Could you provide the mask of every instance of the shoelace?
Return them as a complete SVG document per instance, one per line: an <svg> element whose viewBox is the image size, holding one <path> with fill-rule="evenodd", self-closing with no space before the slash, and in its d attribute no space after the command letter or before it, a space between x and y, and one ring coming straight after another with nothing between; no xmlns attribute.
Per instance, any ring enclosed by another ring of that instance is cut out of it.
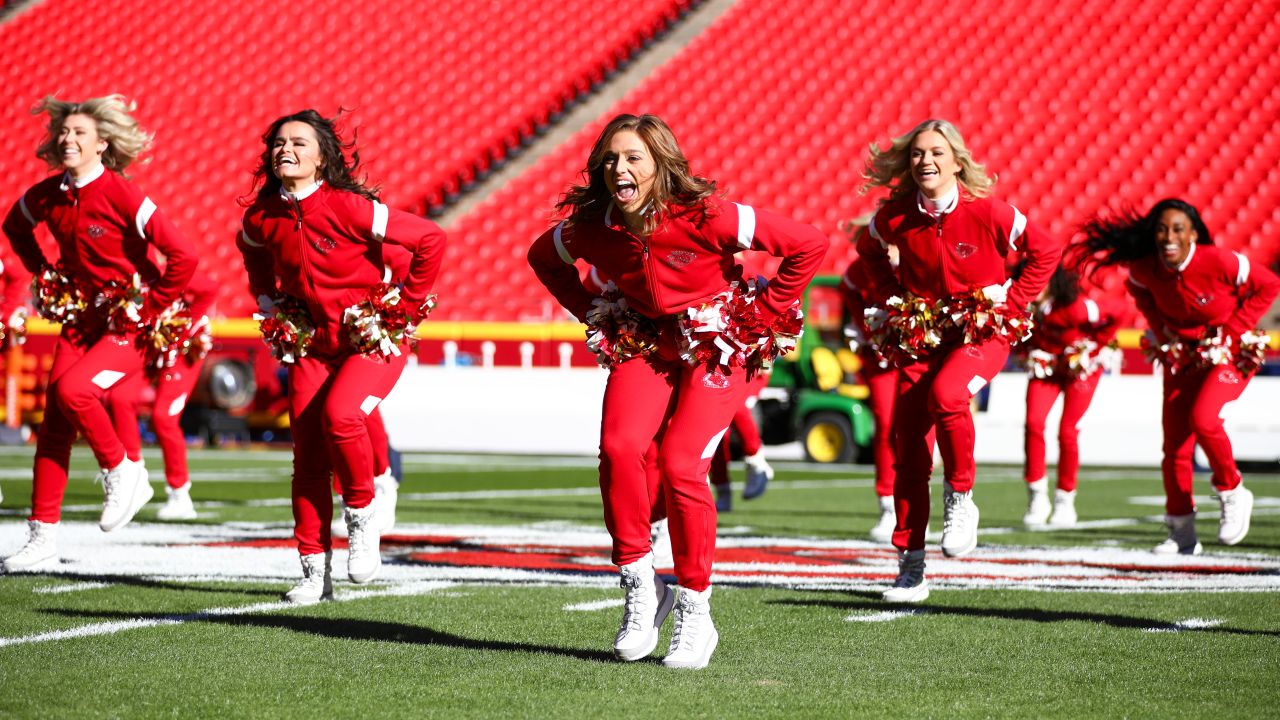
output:
<svg viewBox="0 0 1280 720"><path fill-rule="evenodd" d="M621 574L620 586L626 590L626 598L623 625L629 629L638 631L642 629L640 620L647 609L647 589L639 575L625 572Z"/></svg>
<svg viewBox="0 0 1280 720"><path fill-rule="evenodd" d="M964 500L960 493L953 493L946 498L946 511L944 514L944 532L948 532L954 529L959 530L966 527L969 518L969 514L963 504Z"/></svg>
<svg viewBox="0 0 1280 720"><path fill-rule="evenodd" d="M365 553L365 544L366 524L364 519L356 519L350 524L348 542L349 554L354 557L362 558Z"/></svg>
<svg viewBox="0 0 1280 720"><path fill-rule="evenodd" d="M676 609L674 626L669 654L679 649L690 650L694 648L695 642L702 624L695 619L700 614L696 605L682 597Z"/></svg>
<svg viewBox="0 0 1280 720"><path fill-rule="evenodd" d="M894 587L908 588L917 586L923 579L924 563L907 559L903 559L900 563L899 568L899 575L895 583Z"/></svg>
<svg viewBox="0 0 1280 720"><path fill-rule="evenodd" d="M119 486L119 476L108 471L104 471L98 476L104 489L104 507L113 507L119 504L120 500Z"/></svg>

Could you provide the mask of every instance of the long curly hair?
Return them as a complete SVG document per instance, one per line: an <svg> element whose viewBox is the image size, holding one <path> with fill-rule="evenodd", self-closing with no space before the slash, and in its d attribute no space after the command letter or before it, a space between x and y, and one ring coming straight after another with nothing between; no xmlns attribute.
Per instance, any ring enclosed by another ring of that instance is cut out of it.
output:
<svg viewBox="0 0 1280 720"><path fill-rule="evenodd" d="M866 180L859 191L864 194L878 187L890 188L889 200L893 200L917 191L918 187L911 173L910 153L912 144L921 133L932 131L941 134L949 144L961 169L958 178L959 185L971 196L979 198L988 196L997 179L988 175L985 167L974 159L958 129L949 121L941 119L930 119L921 123L907 133L893 139L888 147L882 149L875 143L871 144L863 175Z"/></svg>
<svg viewBox="0 0 1280 720"><path fill-rule="evenodd" d="M556 205L557 213L568 215L569 224L579 224L602 217L611 202L611 196L605 183L604 174L605 154L614 135L624 131L633 131L643 140L655 162L655 174L649 197L651 211L646 220L646 232L651 232L673 208L705 210L705 200L716 193L716 182L691 173L689 162L681 150L672 131L664 121L652 114L620 114L612 119L601 132L591 149L586 166L581 173L587 183L572 186Z"/></svg>
<svg viewBox="0 0 1280 720"><path fill-rule="evenodd" d="M1186 214L1197 234L1197 245L1213 245L1212 236L1196 207L1179 198L1167 198L1158 202L1144 215L1140 215L1132 208L1123 209L1112 217L1096 216L1084 224L1080 231L1080 236L1066 252L1074 266L1081 268L1081 272L1091 277L1103 268L1127 264L1156 254L1155 227L1165 210L1176 210Z"/></svg>
<svg viewBox="0 0 1280 720"><path fill-rule="evenodd" d="M150 146L153 136L145 132L131 114L136 108L136 104L118 93L79 101L61 101L51 95L45 97L31 109L31 114L47 113L49 118L44 141L37 147L36 156L45 161L51 170L63 167L58 139L64 122L69 115L80 114L93 118L98 134L108 145L101 158L103 165L111 170L122 173Z"/></svg>
<svg viewBox="0 0 1280 720"><path fill-rule="evenodd" d="M332 188L348 191L376 201L380 188L366 186L365 178L358 176L360 157L355 141L355 131L351 142L343 142L335 124L346 110L340 108L334 119L325 118L314 109L307 109L276 119L262 136L264 148L257 168L254 173L253 188L249 195L241 200L242 204L248 204L254 200L262 201L279 193L282 183L273 171L272 151L275 138L285 123L300 122L310 125L315 131L323 163L318 170L319 177Z"/></svg>

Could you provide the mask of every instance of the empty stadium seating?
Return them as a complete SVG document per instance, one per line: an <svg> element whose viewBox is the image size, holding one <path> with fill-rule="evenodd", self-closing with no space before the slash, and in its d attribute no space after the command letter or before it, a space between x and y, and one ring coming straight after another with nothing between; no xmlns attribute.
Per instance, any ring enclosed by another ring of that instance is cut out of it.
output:
<svg viewBox="0 0 1280 720"><path fill-rule="evenodd" d="M266 4L244 0L197 4L172 0L145 3L117 0L86 4L63 0L46 0L0 24L0 158L0 192L5 212L18 195L48 172L33 154L45 128L26 111L45 94L72 99L118 92L138 100L138 117L156 136L150 164L130 168L130 174L205 252L205 267L224 284L217 310L229 317L251 313L241 263L232 242L241 211L235 200L248 194L263 132L274 118L309 106L331 116L340 106L351 110L346 126L357 129L369 179L383 186L386 202L419 212L440 204L517 147L575 97L591 88L685 10L690 0L635 0L621 14L609 4L578 0L553 3L387 0L376 4L320 0L301 5Z"/></svg>
<svg viewBox="0 0 1280 720"><path fill-rule="evenodd" d="M577 179L592 139L615 112L655 112L672 124L696 172L717 179L732 198L791 214L829 232L833 245L825 270L839 273L853 254L838 223L873 211L878 196L857 193L868 145L904 132L926 117L946 117L959 125L976 157L999 177L995 194L1012 202L1043 228L1064 238L1095 212L1132 205L1143 209L1164 196L1181 196L1200 206L1218 241L1271 265L1280 255L1280 146L1269 140L1280 127L1280 3L1239 0L1210 4L1179 0L1166 4L1059 2L894 3L888 0L855 3L827 0L781 5L763 0L740 0L716 23L589 127L460 221L454 231L449 271L441 278L441 317L487 319L560 317L559 310L524 266L523 255L530 241L548 226L548 215L564 186ZM1103 280L1115 292L1119 275Z"/></svg>

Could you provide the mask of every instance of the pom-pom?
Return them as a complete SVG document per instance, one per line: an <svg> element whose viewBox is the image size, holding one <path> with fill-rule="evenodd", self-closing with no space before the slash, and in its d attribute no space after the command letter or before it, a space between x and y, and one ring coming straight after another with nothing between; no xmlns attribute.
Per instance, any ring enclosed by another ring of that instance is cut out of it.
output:
<svg viewBox="0 0 1280 720"><path fill-rule="evenodd" d="M959 331L965 344L979 344L997 336L1004 336L1011 345L1024 341L1031 336L1034 323L1030 315L1023 310L1004 304L1006 290L1003 285L993 285L961 295L943 299L938 302L937 312L945 324Z"/></svg>
<svg viewBox="0 0 1280 720"><path fill-rule="evenodd" d="M282 363L293 363L306 355L315 333L315 327L307 308L300 300L286 295L282 295L275 298L259 297L260 311L252 316L258 321L263 339L274 357Z"/></svg>
<svg viewBox="0 0 1280 720"><path fill-rule="evenodd" d="M630 308L626 299L611 280L600 298L595 298L584 319L587 329L586 345L595 354L599 366L610 369L631 358L649 355L656 350L659 336L657 326L653 321Z"/></svg>
<svg viewBox="0 0 1280 720"><path fill-rule="evenodd" d="M883 357L892 364L900 367L914 363L925 357L943 341L934 303L906 292L903 296L893 296L887 299L883 308L877 307L868 308L864 313L871 341Z"/></svg>
<svg viewBox="0 0 1280 720"><path fill-rule="evenodd" d="M713 376L729 375L737 368L745 369L749 374L770 368L775 359L788 353L795 348L803 331L803 314L797 301L771 320L765 320L756 301L760 291L754 279L743 282L735 281L728 288L697 307L691 307L679 318L681 335L680 355L690 366L706 365Z"/></svg>
<svg viewBox="0 0 1280 720"><path fill-rule="evenodd" d="M134 273L131 277L125 280L116 279L109 282L95 295L93 304L96 311L106 318L108 328L111 332L122 333L137 332L143 328L142 308L146 298L146 289L143 285L138 274Z"/></svg>
<svg viewBox="0 0 1280 720"><path fill-rule="evenodd" d="M143 349L148 371L155 374L173 367L182 356L192 365L203 359L210 349L212 344L208 316L193 319L185 302L177 301L154 318L139 336L139 342Z"/></svg>
<svg viewBox="0 0 1280 720"><path fill-rule="evenodd" d="M389 283L380 283L370 288L364 300L344 310L342 323L354 348L363 354L386 357L400 356L400 346L407 343L411 349L416 345L415 333L418 322L425 319L434 308L436 296L430 295L420 308L412 309L402 300L400 287Z"/></svg>
<svg viewBox="0 0 1280 720"><path fill-rule="evenodd" d="M47 267L33 278L31 288L35 310L39 316L51 322L74 327L87 307L87 301L79 289L66 275L61 265L54 267Z"/></svg>
<svg viewBox="0 0 1280 720"><path fill-rule="evenodd" d="M1250 376L1255 373L1261 368L1265 361L1266 352L1269 346L1270 341L1267 331L1256 329L1244 333L1240 336L1236 364L1238 370L1245 376Z"/></svg>

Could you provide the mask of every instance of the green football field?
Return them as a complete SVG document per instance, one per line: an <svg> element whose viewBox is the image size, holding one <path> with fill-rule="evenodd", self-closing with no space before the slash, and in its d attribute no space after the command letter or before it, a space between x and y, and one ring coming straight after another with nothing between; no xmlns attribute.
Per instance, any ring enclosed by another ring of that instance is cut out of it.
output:
<svg viewBox="0 0 1280 720"><path fill-rule="evenodd" d="M162 523L151 505L130 526L106 535L95 527L101 499L87 450L78 448L59 541L63 563L50 573L0 577L0 717L780 717L959 718L982 717L1275 717L1280 696L1280 475L1249 474L1245 480L1258 497L1250 536L1233 549L1215 544L1217 508L1206 479L1199 478L1201 557L1161 559L1148 551L1163 535L1160 481L1155 470L1085 470L1078 499L1082 528L1032 533L1019 527L1026 496L1017 467L981 467L975 498L983 514L979 550L964 559L946 560L931 543L928 571L933 594L923 606L890 606L878 598L897 570L891 549L864 540L877 515L869 468L779 463L768 493L721 516L712 607L721 643L707 670L675 672L659 664L672 623L651 660L620 664L608 652L622 611L590 459L407 455L396 530L383 540L383 571L375 583L357 587L346 582L343 544L334 555L337 601L303 608L284 607L278 599L299 573L291 535L288 453L278 451L198 451L190 457L199 522ZM31 449L0 450L0 557L22 545L30 493ZM158 499L162 498L158 456L148 455ZM942 528L937 487L933 530Z"/></svg>

